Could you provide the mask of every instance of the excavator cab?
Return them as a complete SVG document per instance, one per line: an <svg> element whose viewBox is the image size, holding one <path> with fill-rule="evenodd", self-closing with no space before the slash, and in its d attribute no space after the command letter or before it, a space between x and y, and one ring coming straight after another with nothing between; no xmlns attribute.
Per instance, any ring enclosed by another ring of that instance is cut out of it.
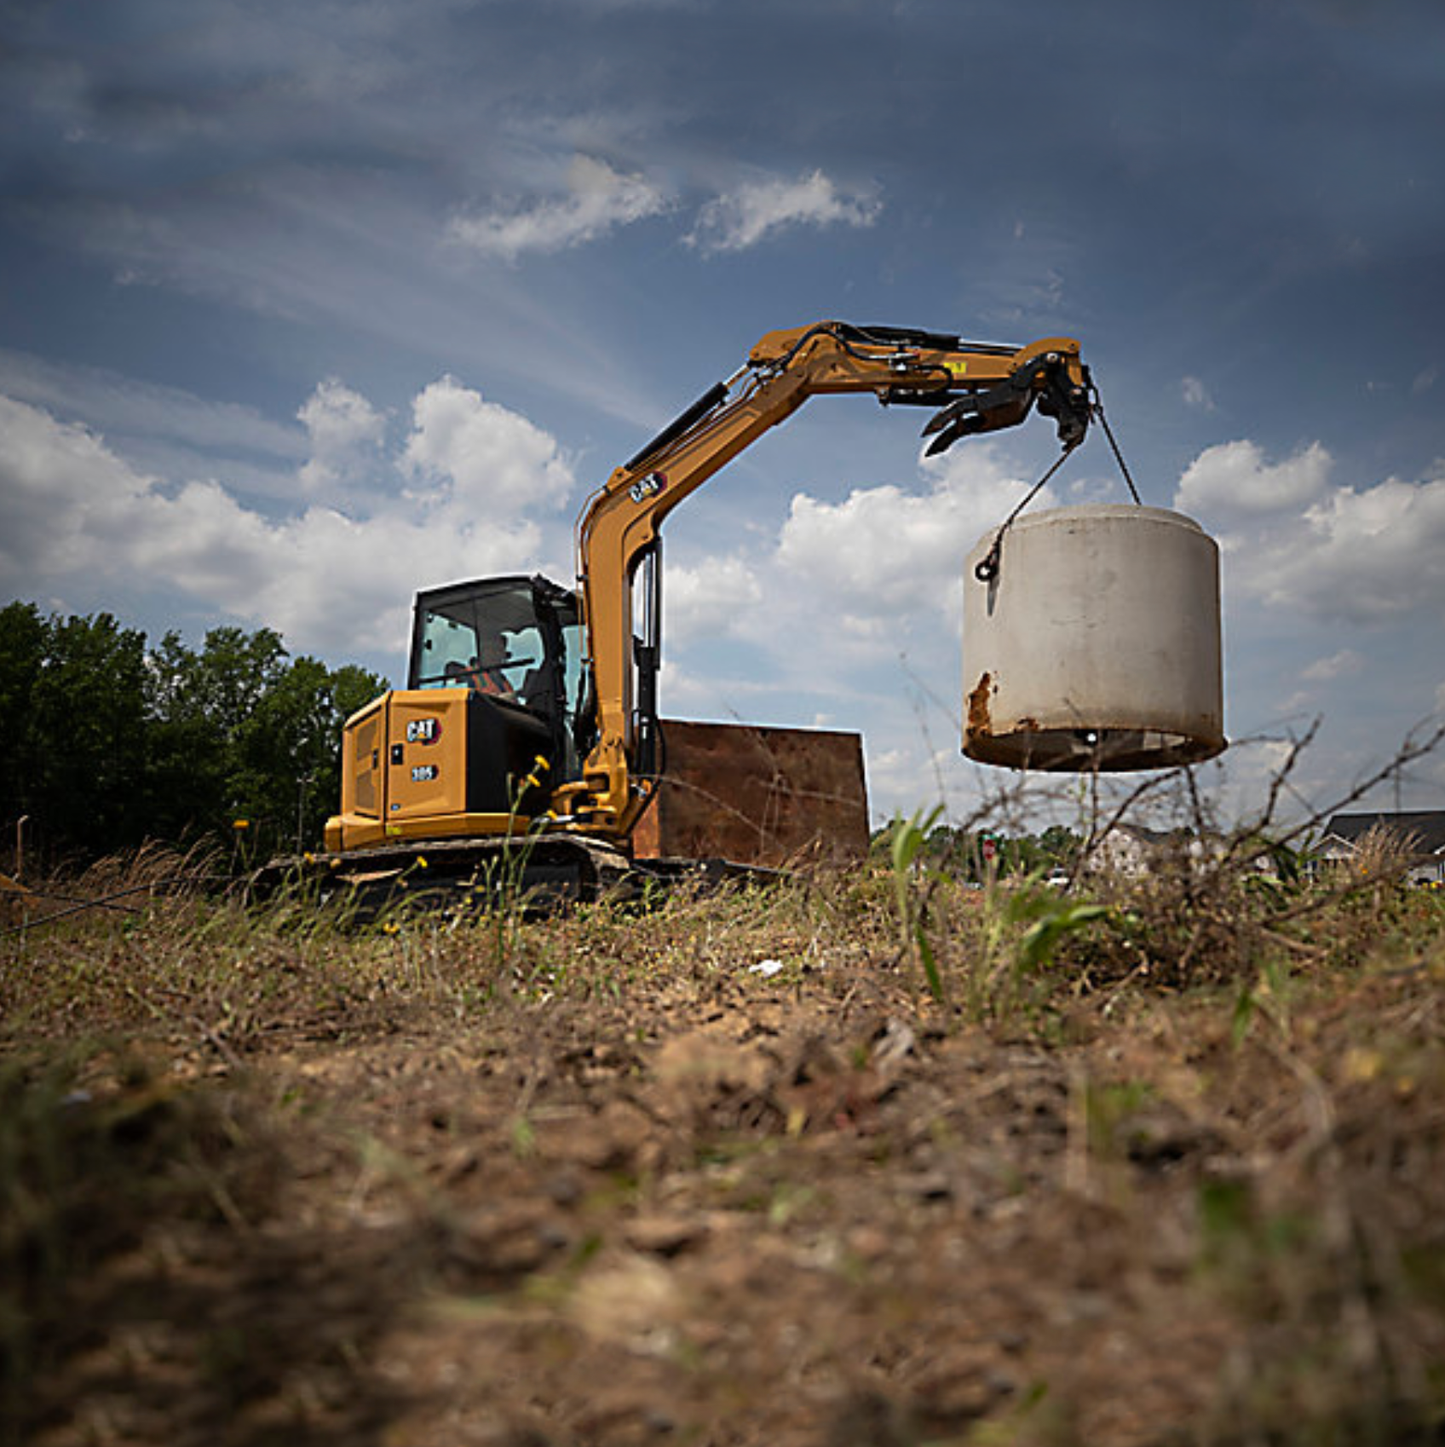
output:
<svg viewBox="0 0 1445 1447"><path fill-rule="evenodd" d="M457 583L419 593L415 600L407 688L388 693L348 720L343 738L342 812L327 823L327 848L341 850L412 838L510 834L547 811L554 788L579 776L579 758L586 754L591 709L585 697L582 637L576 594L541 577L512 576Z"/></svg>
<svg viewBox="0 0 1445 1447"><path fill-rule="evenodd" d="M578 721L582 706L583 669L580 625L575 594L539 576L484 579L423 591L415 600L407 687L417 689L466 687L481 696L516 706L545 724L548 735L544 752L558 782L576 776ZM533 738L534 729L518 725Z"/></svg>
<svg viewBox="0 0 1445 1447"><path fill-rule="evenodd" d="M469 708L496 709L493 731L503 739L502 757L519 761L525 752L528 773L539 754L546 759L550 786L577 777L580 717L584 709L582 639L576 594L540 576L472 580L418 593L415 601L408 678L409 689L468 688ZM486 756L468 758L470 782L492 796L504 779L481 781L475 776L486 771Z"/></svg>

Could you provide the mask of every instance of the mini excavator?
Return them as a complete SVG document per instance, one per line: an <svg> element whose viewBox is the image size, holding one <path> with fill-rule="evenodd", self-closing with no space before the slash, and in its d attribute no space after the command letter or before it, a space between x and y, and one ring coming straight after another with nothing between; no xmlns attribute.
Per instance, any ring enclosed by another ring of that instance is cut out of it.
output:
<svg viewBox="0 0 1445 1447"><path fill-rule="evenodd" d="M947 333L826 321L764 335L732 378L717 384L615 471L585 505L576 533L577 587L568 589L539 576L492 577L430 589L416 596L406 687L379 697L347 721L342 739L342 810L325 825L325 852L313 864L339 879L373 880L425 866L430 882L473 880L503 857L524 857L527 883L575 897L590 897L644 866L631 847L634 832L667 770L657 711L662 615L661 525L670 512L746 448L816 395L869 392L882 404L930 408L928 454L941 453L962 438L1018 426L1035 410L1053 421L1065 452L1080 444L1094 415L1095 393L1076 340L1052 337L1021 347L970 343ZM649 860L649 873L676 872L685 862Z"/></svg>

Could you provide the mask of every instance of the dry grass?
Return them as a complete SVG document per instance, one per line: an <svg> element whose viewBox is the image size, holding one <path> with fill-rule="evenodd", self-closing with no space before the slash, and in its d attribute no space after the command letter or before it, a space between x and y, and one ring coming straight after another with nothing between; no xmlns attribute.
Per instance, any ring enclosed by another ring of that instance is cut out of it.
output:
<svg viewBox="0 0 1445 1447"><path fill-rule="evenodd" d="M127 904L8 934L0 945L0 1442L332 1443L687 1444L1358 1444L1438 1441L1445 1405L1445 900L1401 885L1385 850L1367 872L1323 882L1260 879L1243 839L1163 858L1147 881L1087 876L1068 894L1026 880L971 890L947 872L876 867L781 887L509 923L397 919L359 930L284 900L263 915L171 883L175 869L150 857L71 885Z"/></svg>

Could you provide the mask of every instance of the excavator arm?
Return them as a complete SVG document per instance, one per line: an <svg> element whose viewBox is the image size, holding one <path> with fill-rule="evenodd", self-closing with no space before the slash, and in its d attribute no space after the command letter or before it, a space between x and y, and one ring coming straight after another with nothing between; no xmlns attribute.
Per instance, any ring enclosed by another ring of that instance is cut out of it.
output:
<svg viewBox="0 0 1445 1447"><path fill-rule="evenodd" d="M611 475L589 501L577 526L578 574L595 707L596 737L578 781L561 787L554 796L553 812L581 831L625 837L647 803L653 786L650 731L655 710L652 689L657 662L655 618L641 649L638 695L634 701L633 579L640 562L656 557L661 525L668 514L722 467L815 395L872 392L883 405L917 405L936 409L924 430L930 455L944 451L960 438L1020 425L1034 407L1053 420L1066 451L1082 441L1093 409L1091 381L1075 340L1051 337L1021 348L969 343L950 335L888 327L869 328L829 321L769 333L755 345L741 370L716 386Z"/></svg>

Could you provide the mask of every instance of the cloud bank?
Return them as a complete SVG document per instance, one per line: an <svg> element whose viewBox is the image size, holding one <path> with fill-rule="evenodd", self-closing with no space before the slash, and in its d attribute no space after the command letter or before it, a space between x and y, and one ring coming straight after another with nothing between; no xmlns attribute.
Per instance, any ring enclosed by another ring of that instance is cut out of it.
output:
<svg viewBox="0 0 1445 1447"><path fill-rule="evenodd" d="M840 225L856 228L872 226L882 209L881 202L867 191L846 191L819 169L795 180L772 178L743 184L735 190L706 203L699 212L696 224L685 240L706 253L731 252L752 248L780 231L803 226L818 228Z"/></svg>
<svg viewBox="0 0 1445 1447"><path fill-rule="evenodd" d="M418 584L552 566L569 551L554 517L575 490L571 464L547 433L450 378L442 378L417 395L405 440L387 450L385 421L362 396L333 379L321 384L299 412L312 452L297 472L302 508L276 518L246 504L212 478L171 482L140 472L86 427L58 420L44 409L0 395L0 590L23 597L30 579L45 577L51 605L73 612L108 607L115 590L181 592L207 610L281 630L293 648L345 654L395 646L398 614Z"/></svg>
<svg viewBox="0 0 1445 1447"><path fill-rule="evenodd" d="M1225 553L1228 589L1239 597L1321 620L1369 627L1429 612L1445 617L1445 475L1414 481L1391 478L1363 485L1334 484L1335 461L1321 444L1313 443L1280 462L1269 462L1253 442L1234 441L1206 449L1183 473L1174 506L1197 518L1217 534Z"/></svg>
<svg viewBox="0 0 1445 1447"><path fill-rule="evenodd" d="M454 218L447 229L451 239L483 255L513 261L523 254L557 252L600 239L612 231L668 210L669 200L662 190L641 175L620 173L604 161L581 155L574 158L567 172L567 192L564 196Z"/></svg>
<svg viewBox="0 0 1445 1447"><path fill-rule="evenodd" d="M446 228L448 239L483 257L513 262L528 254L556 253L601 240L614 231L680 208L681 200L660 184L639 173L625 173L594 157L577 155L568 167L564 194L523 202L501 203L453 217ZM706 255L748 250L794 228L869 227L883 210L870 188L846 188L818 168L794 179L771 176L749 181L709 199L698 208L693 225L681 240Z"/></svg>

